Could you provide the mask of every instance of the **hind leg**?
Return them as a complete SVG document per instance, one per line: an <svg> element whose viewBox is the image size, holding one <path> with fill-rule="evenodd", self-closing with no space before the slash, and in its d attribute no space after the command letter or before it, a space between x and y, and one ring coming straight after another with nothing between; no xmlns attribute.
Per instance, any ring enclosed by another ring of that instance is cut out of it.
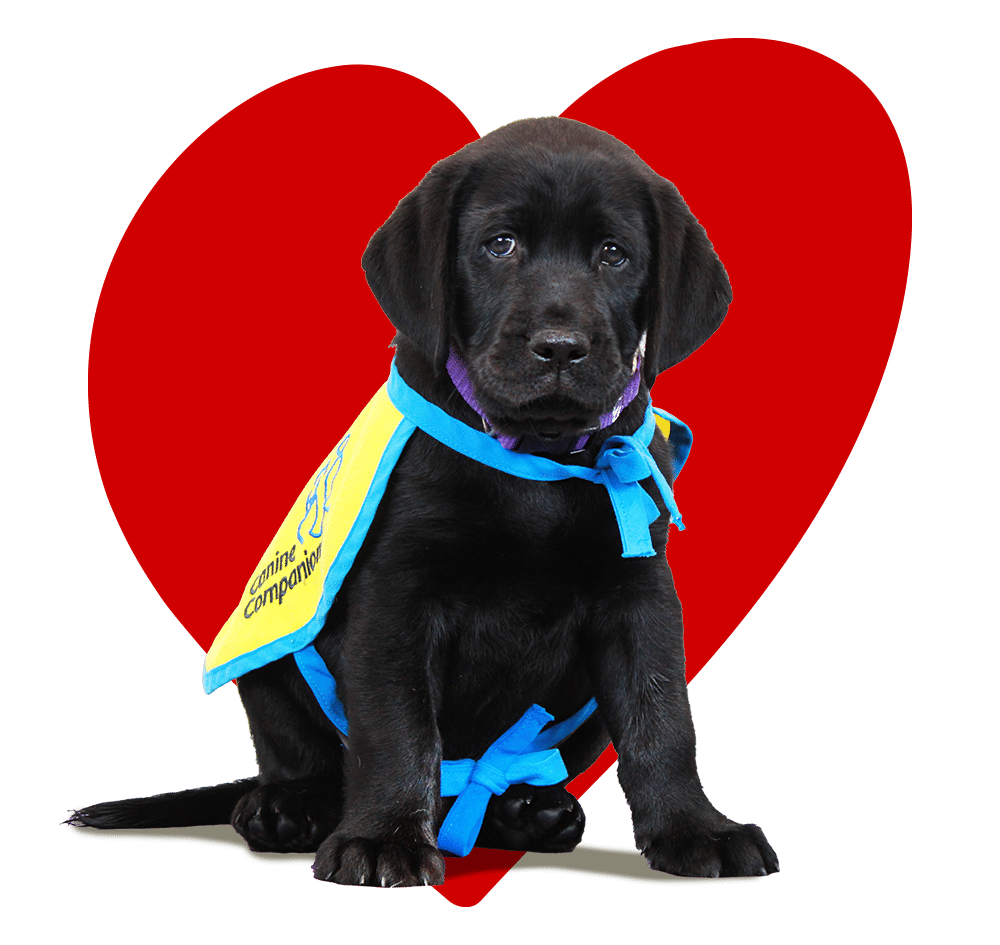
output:
<svg viewBox="0 0 1000 945"><path fill-rule="evenodd" d="M524 783L510 786L502 795L491 798L476 845L489 848L552 853L569 852L575 848L582 837L585 821L583 809L576 798L561 786L535 787Z"/></svg>
<svg viewBox="0 0 1000 945"><path fill-rule="evenodd" d="M315 852L323 841L333 830L340 819L341 809L339 798L331 799L331 785L325 782L303 780L280 782L261 785L243 797L237 804L231 819L232 826L246 841L251 850L259 852Z"/></svg>
<svg viewBox="0 0 1000 945"><path fill-rule="evenodd" d="M244 675L237 684L248 719L260 770L259 784L237 803L230 823L254 851L273 852L313 852L336 827L342 812L342 747L338 733L319 708L290 656Z"/></svg>

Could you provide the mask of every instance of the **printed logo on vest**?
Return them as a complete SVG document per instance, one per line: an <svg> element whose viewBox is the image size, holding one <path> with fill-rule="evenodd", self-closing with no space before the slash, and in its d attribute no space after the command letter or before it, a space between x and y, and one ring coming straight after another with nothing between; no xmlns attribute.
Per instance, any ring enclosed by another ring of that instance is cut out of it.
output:
<svg viewBox="0 0 1000 945"><path fill-rule="evenodd" d="M314 538L321 538L326 515L330 508L329 502L330 490L342 465L344 451L350 438L349 432L335 448L335 456L322 465L317 473L311 490L306 497L305 513L297 528L297 536L299 543L303 543L302 529L311 512L314 520L307 533ZM323 502L319 503L319 492L322 479Z"/></svg>

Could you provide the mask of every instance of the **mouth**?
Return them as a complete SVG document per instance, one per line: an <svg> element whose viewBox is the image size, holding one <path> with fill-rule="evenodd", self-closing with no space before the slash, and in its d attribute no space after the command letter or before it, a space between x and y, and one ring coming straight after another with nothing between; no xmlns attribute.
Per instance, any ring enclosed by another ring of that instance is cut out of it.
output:
<svg viewBox="0 0 1000 945"><path fill-rule="evenodd" d="M579 437L599 430L601 412L599 408L588 409L578 402L567 398L543 398L514 408L497 405L500 409L488 414L495 433L505 436L532 436L546 442L554 442L567 437Z"/></svg>
<svg viewBox="0 0 1000 945"><path fill-rule="evenodd" d="M595 431L598 427L593 427L582 430L568 427L562 427L554 425L547 425L535 428L534 435L544 441L553 442L569 436L578 436Z"/></svg>
<svg viewBox="0 0 1000 945"><path fill-rule="evenodd" d="M494 363L473 358L469 366L453 347L448 360L448 371L457 389L483 420L485 430L509 448L508 443L529 440L542 444L551 444L556 452L562 452L566 443L585 442L588 436L613 422L624 405L621 400L629 391L636 376L629 377L624 365L608 365L602 370L570 374L565 371L534 373L518 363L517 370L497 370ZM608 375L616 375L621 384L610 382Z"/></svg>

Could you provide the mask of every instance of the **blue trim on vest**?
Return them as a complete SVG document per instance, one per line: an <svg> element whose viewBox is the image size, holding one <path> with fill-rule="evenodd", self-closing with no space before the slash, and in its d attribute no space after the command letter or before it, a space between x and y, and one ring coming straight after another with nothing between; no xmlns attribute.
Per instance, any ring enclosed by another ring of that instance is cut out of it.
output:
<svg viewBox="0 0 1000 945"><path fill-rule="evenodd" d="M488 747L480 759L445 760L441 762L440 791L442 797L457 796L439 831L438 848L457 856L466 856L472 849L481 829L490 795L500 795L513 784L525 783L537 786L547 786L560 783L568 778L568 772L556 746L583 724L596 710L597 700L593 698L569 718L549 729L544 727L555 718L536 704L531 706L516 723ZM349 737L349 725L344 708L336 692L336 681L314 646L308 645L294 654L295 662L323 712L338 730Z"/></svg>
<svg viewBox="0 0 1000 945"><path fill-rule="evenodd" d="M660 408L652 406L653 413L669 421L671 425L669 440L672 450L672 472L675 479L679 474L686 462L693 442L693 435L691 429L682 421L670 413Z"/></svg>
<svg viewBox="0 0 1000 945"><path fill-rule="evenodd" d="M320 707L336 728L347 737L349 733L349 726L344 708L336 692L336 682L318 651L311 644L294 653L294 659L304 679L312 691Z"/></svg>

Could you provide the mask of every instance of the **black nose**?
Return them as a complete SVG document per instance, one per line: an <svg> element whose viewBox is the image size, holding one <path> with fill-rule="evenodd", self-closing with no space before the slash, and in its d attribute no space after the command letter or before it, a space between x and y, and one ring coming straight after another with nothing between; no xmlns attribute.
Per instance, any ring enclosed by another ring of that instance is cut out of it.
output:
<svg viewBox="0 0 1000 945"><path fill-rule="evenodd" d="M588 356L590 349L590 343L586 336L580 333L549 329L536 332L529 339L529 348L536 357L557 366L563 366L580 362Z"/></svg>

